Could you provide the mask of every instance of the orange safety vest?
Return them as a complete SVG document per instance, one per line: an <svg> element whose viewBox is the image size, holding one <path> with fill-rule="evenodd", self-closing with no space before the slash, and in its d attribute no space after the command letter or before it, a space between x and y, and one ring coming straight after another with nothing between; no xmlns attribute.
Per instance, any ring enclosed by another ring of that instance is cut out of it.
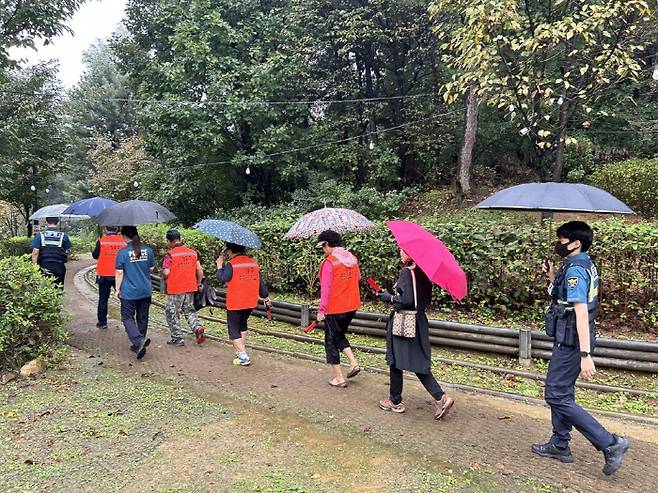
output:
<svg viewBox="0 0 658 493"><path fill-rule="evenodd" d="M359 283L359 272L358 263L351 267L347 267L335 257L330 254L323 262L320 266L320 276L321 278L323 263L329 261L333 264L331 290L329 296L329 300L327 308L327 315L346 313L358 310L361 306Z"/></svg>
<svg viewBox="0 0 658 493"><path fill-rule="evenodd" d="M227 310L238 310L253 309L258 305L260 282L260 269L258 263L251 257L245 255L241 255L229 260L233 270L232 278L227 283L226 304Z"/></svg>
<svg viewBox="0 0 658 493"><path fill-rule="evenodd" d="M127 244L121 235L116 234L114 235L104 235L99 239L100 247L99 257L97 261L96 274L103 277L115 277L116 271L116 258L118 251L127 246Z"/></svg>
<svg viewBox="0 0 658 493"><path fill-rule="evenodd" d="M196 274L196 270L198 258L197 252L185 246L176 246L167 253L171 258L170 271L166 281L167 293L171 295L176 294L195 293L198 289L198 282Z"/></svg>

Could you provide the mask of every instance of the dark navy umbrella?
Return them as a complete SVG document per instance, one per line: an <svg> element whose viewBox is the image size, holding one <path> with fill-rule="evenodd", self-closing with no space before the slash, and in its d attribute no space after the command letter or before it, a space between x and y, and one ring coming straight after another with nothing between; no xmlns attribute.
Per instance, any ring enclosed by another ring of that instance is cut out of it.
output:
<svg viewBox="0 0 658 493"><path fill-rule="evenodd" d="M71 204L68 208L64 210L62 214L85 215L92 217L96 217L107 208L116 204L116 201L100 197L91 197L93 198L84 199Z"/></svg>
<svg viewBox="0 0 658 493"><path fill-rule="evenodd" d="M232 243L249 248L262 248L262 243L256 234L234 222L221 220L206 219L199 222L193 227L202 232L220 239L226 242Z"/></svg>
<svg viewBox="0 0 658 493"><path fill-rule="evenodd" d="M135 226L145 224L151 224L168 222L176 219L176 216L163 206L154 202L138 200L131 200L116 204L107 208L94 219L101 226Z"/></svg>
<svg viewBox="0 0 658 493"><path fill-rule="evenodd" d="M514 186L500 191L475 206L477 208L486 209L557 212L606 213L635 214L629 207L608 192L595 187L583 184L548 182L550 183L531 183Z"/></svg>

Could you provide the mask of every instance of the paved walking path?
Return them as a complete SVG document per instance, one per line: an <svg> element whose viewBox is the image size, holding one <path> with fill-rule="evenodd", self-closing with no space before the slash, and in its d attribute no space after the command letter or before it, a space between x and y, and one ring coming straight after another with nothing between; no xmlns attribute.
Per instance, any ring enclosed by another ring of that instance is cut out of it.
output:
<svg viewBox="0 0 658 493"><path fill-rule="evenodd" d="M620 471L610 479L601 473L603 458L575 431L572 446L575 462L567 464L535 457L530 451L530 444L547 439L551 429L548 409L511 400L451 391L457 405L445 421L433 421L431 400L419 383L405 381L405 399L408 409L404 415L385 413L376 406L378 400L387 396L387 380L385 376L362 372L345 390L328 387L329 370L323 365L256 351L251 352L252 366L245 368L232 365L233 351L228 345L212 342L197 347L190 338L187 346L174 348L165 345L168 334L153 326L149 335L153 341L145 358L137 362L119 320L110 320L109 329L101 331L95 328L96 294L77 273L92 262L88 258L70 263L66 284L65 304L71 316L68 326L73 346L103 357L105 363L129 372L177 378L211 391L220 398L243 400L270 409L294 413L312 422L333 422L338 433L362 434L363 439L394 443L402 449L421 453L466 467L473 464L488 465L498 474L526 479L534 479L542 483L598 493L653 490L658 484L658 427L610 418L600 419L612 431L630 437L632 446Z"/></svg>

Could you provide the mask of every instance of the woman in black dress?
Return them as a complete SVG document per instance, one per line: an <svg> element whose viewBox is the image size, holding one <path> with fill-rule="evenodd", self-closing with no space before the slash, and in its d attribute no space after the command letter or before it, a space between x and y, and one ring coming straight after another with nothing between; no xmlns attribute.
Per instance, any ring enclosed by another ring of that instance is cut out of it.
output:
<svg viewBox="0 0 658 493"><path fill-rule="evenodd" d="M394 311L389 318L387 326L387 363L390 369L390 397L379 402L379 407L384 410L399 413L405 412L406 408L402 401L403 371L413 371L435 401L434 418L438 420L446 416L454 404L454 400L445 393L431 372L431 351L428 321L425 311L431 301L432 284L428 277L403 250L399 250L403 266L400 271L394 295L382 290L377 296L381 301L392 303ZM403 310L416 310L416 334L414 338L401 337L392 334L394 313Z"/></svg>

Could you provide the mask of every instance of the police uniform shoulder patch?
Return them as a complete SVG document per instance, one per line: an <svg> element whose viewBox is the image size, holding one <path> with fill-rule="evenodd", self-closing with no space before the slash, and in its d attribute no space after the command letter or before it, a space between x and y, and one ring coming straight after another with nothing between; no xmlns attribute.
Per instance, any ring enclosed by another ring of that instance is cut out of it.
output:
<svg viewBox="0 0 658 493"><path fill-rule="evenodd" d="M579 281L578 277L571 277L567 279L567 283L568 287L572 289L576 287L578 285L578 281Z"/></svg>

